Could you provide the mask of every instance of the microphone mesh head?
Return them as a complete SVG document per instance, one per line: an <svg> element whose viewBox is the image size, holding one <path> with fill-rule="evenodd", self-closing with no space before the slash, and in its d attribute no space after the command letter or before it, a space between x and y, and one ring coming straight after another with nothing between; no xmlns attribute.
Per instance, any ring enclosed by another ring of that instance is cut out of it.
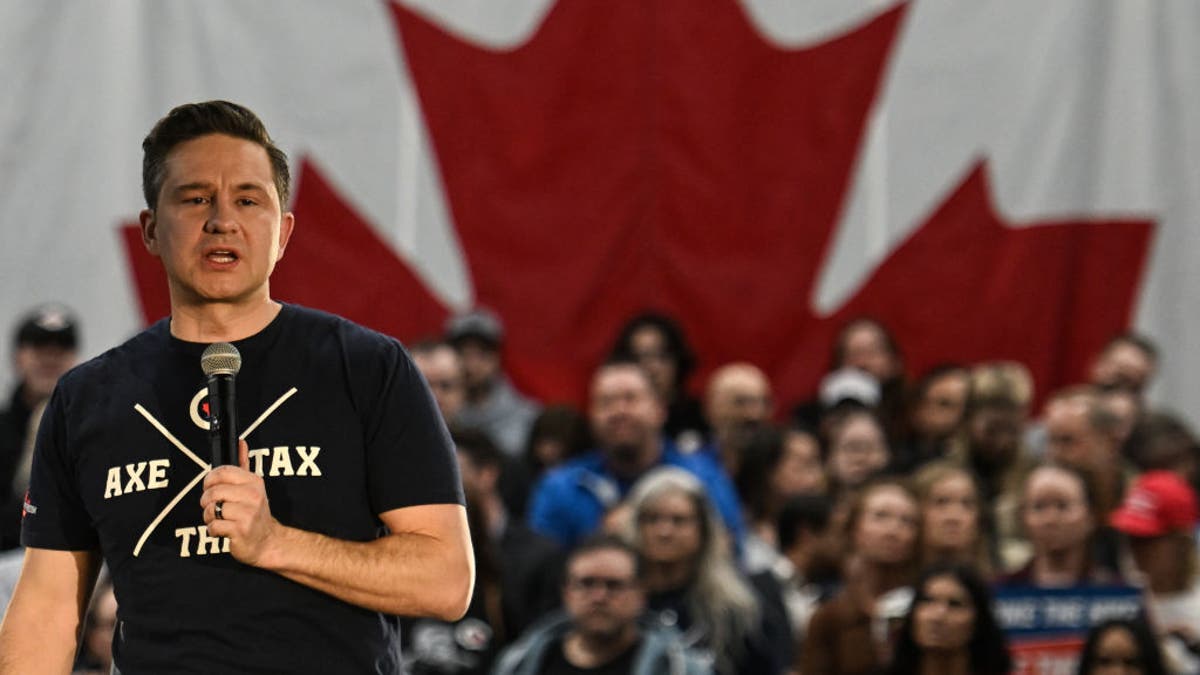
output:
<svg viewBox="0 0 1200 675"><path fill-rule="evenodd" d="M240 353L231 343L219 342L210 345L205 349L201 357L201 366L205 376L220 375L236 375L240 369L242 363Z"/></svg>

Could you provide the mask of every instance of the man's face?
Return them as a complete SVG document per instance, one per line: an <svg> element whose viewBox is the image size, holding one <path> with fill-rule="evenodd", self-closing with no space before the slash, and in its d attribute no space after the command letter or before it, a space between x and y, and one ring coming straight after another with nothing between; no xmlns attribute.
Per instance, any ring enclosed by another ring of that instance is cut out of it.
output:
<svg viewBox="0 0 1200 675"><path fill-rule="evenodd" d="M229 303L236 304L269 298L268 278L285 248L293 227L293 215L282 213L267 151L256 143L220 134L210 134L181 143L167 154L164 179L155 209L141 212L142 237L148 250L162 260L170 285L172 302L186 304Z"/></svg>
<svg viewBox="0 0 1200 675"><path fill-rule="evenodd" d="M707 414L714 433L720 439L731 439L738 431L747 429L767 421L773 411L769 382L758 370L747 367L731 367L717 372L710 386L707 401Z"/></svg>
<svg viewBox="0 0 1200 675"><path fill-rule="evenodd" d="M1114 344L1101 354L1093 366L1092 373L1092 380L1094 384L1104 387L1123 387L1141 393L1154 375L1155 363L1148 354L1134 344L1122 341Z"/></svg>
<svg viewBox="0 0 1200 675"><path fill-rule="evenodd" d="M488 388L499 374L500 370L500 357L496 348L489 344L477 339L469 338L463 340L458 346L458 354L460 358L463 376L466 387L472 391L479 391Z"/></svg>
<svg viewBox="0 0 1200 675"><path fill-rule="evenodd" d="M443 345L430 351L414 353L413 358L416 365L429 384L444 419L453 420L462 409L465 399L465 389L462 368L457 352L449 346Z"/></svg>
<svg viewBox="0 0 1200 675"><path fill-rule="evenodd" d="M592 385L590 416L594 436L600 448L611 451L639 450L652 442L660 434L665 415L663 407L656 396L646 375L635 366L620 365L602 368L596 375Z"/></svg>
<svg viewBox="0 0 1200 675"><path fill-rule="evenodd" d="M1116 461L1115 441L1105 436L1089 424L1087 403L1076 400L1069 399L1052 401L1046 409L1047 455L1050 460L1087 472L1100 468L1103 464Z"/></svg>
<svg viewBox="0 0 1200 675"><path fill-rule="evenodd" d="M564 591L564 608L573 621L575 629L586 636L610 640L634 625L644 608L644 596L637 579L634 559L629 552L618 549L601 549L583 553L574 558L568 566Z"/></svg>
<svg viewBox="0 0 1200 675"><path fill-rule="evenodd" d="M75 349L53 344L22 344L17 347L14 354L15 370L19 381L23 383L25 395L30 402L36 403L48 398L59 378L76 363L77 353Z"/></svg>

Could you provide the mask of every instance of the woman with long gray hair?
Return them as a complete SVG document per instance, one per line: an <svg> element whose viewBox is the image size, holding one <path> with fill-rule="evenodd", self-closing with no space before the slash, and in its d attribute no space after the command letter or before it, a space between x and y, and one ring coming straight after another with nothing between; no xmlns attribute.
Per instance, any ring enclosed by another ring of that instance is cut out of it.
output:
<svg viewBox="0 0 1200 675"><path fill-rule="evenodd" d="M663 621L680 629L690 644L711 654L716 672L728 675L781 673L781 657L771 649L769 635L787 635L787 627L764 619L764 613L752 587L739 573L733 559L727 533L699 481L691 473L669 466L650 472L637 483L629 495L630 519L627 533L643 562L643 578L649 608Z"/></svg>

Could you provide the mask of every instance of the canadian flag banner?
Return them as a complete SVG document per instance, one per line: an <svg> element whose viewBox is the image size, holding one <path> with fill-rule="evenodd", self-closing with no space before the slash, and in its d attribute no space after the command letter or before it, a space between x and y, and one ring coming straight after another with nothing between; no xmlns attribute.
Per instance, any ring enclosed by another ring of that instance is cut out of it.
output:
<svg viewBox="0 0 1200 675"><path fill-rule="evenodd" d="M581 401L588 376L631 314L653 308L678 317L701 359L701 375L731 360L750 360L766 370L784 407L814 394L838 327L854 315L873 315L895 331L911 376L939 362L1012 358L1030 367L1040 395L1082 379L1092 357L1112 335L1131 328L1152 336L1164 353L1151 400L1192 418L1200 400L1200 313L1191 310L1200 275L1189 255L1200 247L1200 4L1006 0L967 3L848 0L367 0L333 3L310 0L69 3L56 1L0 4L0 74L8 103L0 109L0 270L0 325L10 333L23 310L42 301L63 301L81 317L85 356L102 352L169 311L161 266L143 248L139 232L141 139L157 119L178 103L224 97L255 109L291 158L297 230L272 280L273 296L340 314L409 342L437 334L450 313L482 304L505 321L505 364L520 388L543 400Z"/></svg>

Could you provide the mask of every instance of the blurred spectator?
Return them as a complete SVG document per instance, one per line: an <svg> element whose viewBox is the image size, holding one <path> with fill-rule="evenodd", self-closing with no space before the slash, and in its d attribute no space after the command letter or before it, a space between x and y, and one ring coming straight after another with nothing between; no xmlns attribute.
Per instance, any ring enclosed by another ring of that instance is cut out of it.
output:
<svg viewBox="0 0 1200 675"><path fill-rule="evenodd" d="M1105 620L1095 625L1090 629L1081 652L1077 675L1169 675L1161 651L1149 626L1141 619L1118 619Z"/></svg>
<svg viewBox="0 0 1200 675"><path fill-rule="evenodd" d="M1119 445L1123 446L1145 412L1141 398L1134 392L1126 388L1099 388L1097 394L1101 405L1114 420L1114 432L1118 440Z"/></svg>
<svg viewBox="0 0 1200 675"><path fill-rule="evenodd" d="M882 421L869 409L857 407L848 407L832 414L825 426L827 431L826 450L826 474L836 495L855 489L888 467L891 454Z"/></svg>
<svg viewBox="0 0 1200 675"><path fill-rule="evenodd" d="M519 520L511 516L498 490L498 483L505 458L484 433L470 429L453 429L452 434L460 466L463 485L474 496L486 534L486 545L497 569L504 627L509 637L514 637L521 632L535 619L558 604L559 597L562 556L555 542L535 533Z"/></svg>
<svg viewBox="0 0 1200 675"><path fill-rule="evenodd" d="M499 557L489 538L489 533L480 504L483 500L464 484L468 525L475 562L475 578L470 603L464 616L452 622L426 617L400 619L400 641L405 673L409 675L483 675L489 671L498 651L509 640L502 608L503 584Z"/></svg>
<svg viewBox="0 0 1200 675"><path fill-rule="evenodd" d="M963 431L952 445L950 457L968 468L979 478L983 493L982 503L990 506L996 548L1003 569L1010 569L1023 563L1028 557L1028 546L1018 532L1019 510L1019 495L1024 478L1033 464L1023 445L1022 439L1033 394L1032 378L1025 367L1015 362L989 362L972 367Z"/></svg>
<svg viewBox="0 0 1200 675"><path fill-rule="evenodd" d="M926 570L916 584L912 607L906 617L898 640L895 658L888 672L897 675L1006 675L1012 671L1012 662L1005 636L994 617L990 591L977 572L968 565L949 564L935 566Z"/></svg>
<svg viewBox="0 0 1200 675"><path fill-rule="evenodd" d="M34 436L31 432L40 420L40 411L50 396L59 378L77 362L79 337L76 320L68 309L57 305L43 305L34 309L19 322L13 341L13 365L17 383L9 399L7 408L0 413L0 550L7 550L19 546L21 505L28 483Z"/></svg>
<svg viewBox="0 0 1200 675"><path fill-rule="evenodd" d="M880 321L867 317L857 317L844 324L835 339L828 372L832 374L844 369L854 369L866 374L877 383L879 400L874 406L878 408L886 431L890 439L898 437L903 423L905 386L903 360L898 344L889 330ZM799 404L793 411L794 418L802 424L819 429L822 406L819 399Z"/></svg>
<svg viewBox="0 0 1200 675"><path fill-rule="evenodd" d="M869 674L886 667L891 662L896 626L909 609L916 566L916 547L920 537L920 520L916 497L905 482L890 477L875 480L862 487L851 504L843 535L847 548L844 565L845 585L833 598L819 607L810 621L797 666L803 675L830 675Z"/></svg>
<svg viewBox="0 0 1200 675"><path fill-rule="evenodd" d="M712 672L710 665L682 645L679 633L674 628L638 621L645 607L645 597L640 578L637 552L614 536L588 539L572 552L567 561L565 582L562 592L565 614L552 614L537 623L500 656L494 675L551 675L577 673L595 673L605 675L706 675Z"/></svg>
<svg viewBox="0 0 1200 675"><path fill-rule="evenodd" d="M86 613L80 650L72 673L83 675L108 675L112 670L114 633L118 622L118 605L114 594L111 577L105 569L99 576Z"/></svg>
<svg viewBox="0 0 1200 675"><path fill-rule="evenodd" d="M753 573L769 569L782 557L777 547L776 526L779 513L784 503L793 497L802 494L823 494L824 480L815 440L808 436L798 436L800 440L785 444L785 435L771 426L764 426L752 432L747 439L735 484L742 501L747 523L747 533L743 559L746 570Z"/></svg>
<svg viewBox="0 0 1200 675"><path fill-rule="evenodd" d="M1103 405L1095 390L1087 387L1077 387L1054 393L1046 405L1044 420L1047 435L1046 458L1051 461L1075 468L1089 478L1098 517L1104 523L1108 515L1120 502L1130 470L1125 465L1120 451L1119 420Z"/></svg>
<svg viewBox="0 0 1200 675"><path fill-rule="evenodd" d="M917 381L909 398L904 435L895 448L894 469L897 473L909 474L927 462L942 458L949 452L951 440L960 432L965 414L970 384L969 372L961 366L947 364L934 367Z"/></svg>
<svg viewBox="0 0 1200 675"><path fill-rule="evenodd" d="M457 351L460 357L466 390L466 401L456 420L464 426L478 428L488 434L507 455L516 457L525 449L530 427L539 410L537 405L519 394L502 371L500 352L503 340L503 328L498 318L488 310L478 309L454 316L447 322L446 339Z"/></svg>
<svg viewBox="0 0 1200 675"><path fill-rule="evenodd" d="M414 362L430 386L440 411L447 424L455 423L459 414L465 405L466 393L462 364L457 351L446 342L426 341L414 345L410 351Z"/></svg>
<svg viewBox="0 0 1200 675"><path fill-rule="evenodd" d="M831 513L829 500L821 495L805 494L793 498L784 505L778 519L778 540L783 559L772 567L771 572L776 575L782 587L782 599L793 634L793 642L797 650L804 643L805 633L812 615L820 603L829 597L841 576L834 566L837 555L831 555L828 535Z"/></svg>
<svg viewBox="0 0 1200 675"><path fill-rule="evenodd" d="M725 531L701 483L693 475L674 467L662 467L640 479L630 495L631 539L643 562L642 577L648 596L648 605L666 625L677 626L687 637L689 645L709 652L717 673L728 675L769 675L783 671L782 654L789 637L784 617L765 612L751 585L739 573L731 555Z"/></svg>
<svg viewBox="0 0 1200 675"><path fill-rule="evenodd" d="M1045 588L1068 587L1086 584L1116 584L1122 580L1114 564L1098 559L1095 538L1098 522L1087 478L1073 467L1046 464L1038 466L1027 476L1021 500L1021 521L1032 548L1032 557L1021 569L1002 578L1002 583Z"/></svg>
<svg viewBox="0 0 1200 675"><path fill-rule="evenodd" d="M834 363L835 369L849 366L862 370L876 379L880 386L880 401L877 408L889 440L896 438L903 426L905 383L904 365L900 348L893 334L881 321L867 317L861 317L846 323L835 342Z"/></svg>
<svg viewBox="0 0 1200 675"><path fill-rule="evenodd" d="M1128 438L1123 453L1142 471L1161 470L1173 471L1181 476L1197 490L1200 483L1200 448L1195 435L1185 421L1171 413L1161 412L1151 412L1139 421Z"/></svg>
<svg viewBox="0 0 1200 675"><path fill-rule="evenodd" d="M1110 340L1094 361L1091 370L1091 383L1103 388L1126 388L1136 393L1139 397L1143 396L1147 387L1155 375L1158 365L1159 353L1157 347L1150 338L1131 332L1118 335Z"/></svg>
<svg viewBox="0 0 1200 675"><path fill-rule="evenodd" d="M1200 673L1200 580L1197 576L1199 570L1194 532L1200 515L1195 492L1179 475L1168 471L1150 471L1141 475L1132 485L1123 504L1111 517L1112 525L1128 536L1130 549L1135 566L1144 579L1148 593L1150 617L1156 628L1170 667L1176 673Z"/></svg>
<svg viewBox="0 0 1200 675"><path fill-rule="evenodd" d="M922 561L925 566L940 563L954 563L972 566L983 578L990 579L994 567L981 498L981 491L975 477L966 469L949 461L943 460L924 465L912 479L922 512Z"/></svg>
<svg viewBox="0 0 1200 675"><path fill-rule="evenodd" d="M593 446L586 418L572 406L561 404L547 406L537 417L531 428L526 451L526 460L532 477L536 479L547 470L577 457Z"/></svg>
<svg viewBox="0 0 1200 675"><path fill-rule="evenodd" d="M666 407L667 417L664 423L664 434L684 452L690 452L698 448L707 436L709 430L698 400L687 393L687 382L696 365L696 360L681 327L674 319L662 314L648 312L634 317L622 328L611 354L618 359L637 361L646 370Z"/></svg>
<svg viewBox="0 0 1200 675"><path fill-rule="evenodd" d="M729 478L715 461L703 453L683 455L661 434L665 411L649 377L637 362L614 360L601 366L592 378L589 415L596 449L547 472L537 484L530 500L529 521L534 530L555 540L567 550L597 529L607 511L616 507L638 478L654 467L665 465L681 467L693 473L702 481L739 545L744 534L738 497Z"/></svg>
<svg viewBox="0 0 1200 675"><path fill-rule="evenodd" d="M736 475L741 458L741 450L746 442L748 435L770 419L773 406L770 384L765 374L754 365L747 363L731 363L717 369L710 378L705 399L705 415L712 431L705 450L722 463L729 475Z"/></svg>

